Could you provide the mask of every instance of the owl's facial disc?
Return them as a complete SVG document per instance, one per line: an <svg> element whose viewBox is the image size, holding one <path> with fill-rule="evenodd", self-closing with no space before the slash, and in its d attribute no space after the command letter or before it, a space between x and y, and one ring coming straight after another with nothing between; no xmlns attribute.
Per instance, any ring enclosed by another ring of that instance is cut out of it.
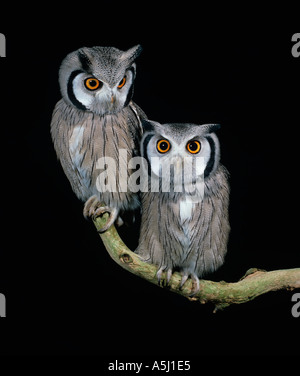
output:
<svg viewBox="0 0 300 376"><path fill-rule="evenodd" d="M204 178L204 173L211 156L211 147L206 138L202 137L187 138L187 140L181 140L170 134L153 135L149 134L144 140L146 146L145 151L151 170L152 177L160 178L165 187L173 186L176 192L179 192L180 187L186 191L192 191L195 184L202 183Z"/></svg>
<svg viewBox="0 0 300 376"><path fill-rule="evenodd" d="M131 89L133 82L133 72L129 69L117 84L112 85L99 78L81 71L77 71L77 74L72 78L72 82L70 83L69 98L74 105L78 108L86 111L87 110L102 115L109 113L117 113L128 104L131 98Z"/></svg>

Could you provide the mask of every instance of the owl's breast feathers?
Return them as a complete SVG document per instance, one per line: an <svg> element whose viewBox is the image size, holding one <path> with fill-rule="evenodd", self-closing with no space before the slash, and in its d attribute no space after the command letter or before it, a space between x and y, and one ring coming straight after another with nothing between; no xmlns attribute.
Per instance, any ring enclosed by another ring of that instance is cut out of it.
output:
<svg viewBox="0 0 300 376"><path fill-rule="evenodd" d="M197 275L200 276L208 272L212 272L223 264L225 255L227 251L227 246L229 231L230 229L228 215L229 197L228 172L224 166L219 165L218 169L205 181L204 194L202 200L189 206L181 200L180 215L183 216L179 221L179 225L182 229L182 242L184 246L184 255L181 261L181 265L187 269L191 268L195 270ZM189 239L188 244L185 239Z"/></svg>
<svg viewBox="0 0 300 376"><path fill-rule="evenodd" d="M195 195L192 199L184 193L173 194L160 192L156 193L150 192L143 193L143 211L140 241L137 251L146 261L159 265L164 265L168 268L179 267L199 276L215 270L223 264L225 255L227 251L227 244L229 232L228 208L229 202L229 187L227 179L229 172L220 164L216 171L205 180L204 194L197 200Z"/></svg>

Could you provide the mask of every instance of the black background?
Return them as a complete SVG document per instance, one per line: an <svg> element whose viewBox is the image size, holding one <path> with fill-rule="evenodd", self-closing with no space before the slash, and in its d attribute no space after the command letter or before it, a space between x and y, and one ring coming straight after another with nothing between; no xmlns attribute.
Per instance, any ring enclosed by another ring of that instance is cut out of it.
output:
<svg viewBox="0 0 300 376"><path fill-rule="evenodd" d="M82 203L77 200L56 158L50 135L51 114L55 104L60 98L57 76L61 61L70 52L83 46L103 45L127 49L138 43L142 44L143 51L137 62L137 74L133 99L151 119L164 122L220 123L222 127L218 133L222 152L221 160L230 172L231 197L230 214L231 231L228 254L224 266L208 278L214 280L237 281L251 266L269 270L299 267L300 257L298 240L298 149L300 60L291 55L291 36L300 30L281 26L283 20L279 19L272 25L267 17L258 25L256 20L220 23L212 15L206 24L206 14L194 15L192 9L182 15L180 8L176 17L167 14L168 22L143 15L137 24L132 10L104 23L104 15L98 18L83 12L78 26L64 26L65 18L57 16L52 27L24 23L17 33L11 28L1 30L7 37L7 58L0 61L1 81L1 186L3 190L1 206L2 228L0 290L7 298L7 318L1 322L7 335L2 354L45 355L97 355L134 360L144 356L189 359L194 356L217 355L295 355L298 350L294 341L299 336L300 320L291 315L293 291L272 292L246 304L233 306L214 314L212 304L201 305L159 288L123 270L109 258L93 225L82 217ZM122 229L121 234L126 242L133 246L137 238L136 232ZM125 16L130 22L130 27L124 25Z"/></svg>

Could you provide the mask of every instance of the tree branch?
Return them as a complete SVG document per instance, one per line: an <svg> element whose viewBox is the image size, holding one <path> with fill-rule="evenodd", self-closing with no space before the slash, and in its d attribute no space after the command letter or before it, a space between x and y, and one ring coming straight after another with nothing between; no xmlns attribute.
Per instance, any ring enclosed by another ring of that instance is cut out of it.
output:
<svg viewBox="0 0 300 376"><path fill-rule="evenodd" d="M256 269L250 269L240 281L233 283L228 283L223 281L217 282L206 280L200 280L200 291L191 297L192 287L192 282L189 278L180 290L181 275L175 271L168 286L169 290L179 294L191 300L198 301L203 304L210 302L215 304L215 312L232 304L241 304L252 300L258 296L268 292L283 289L289 289L300 288L300 267L293 269L278 270L266 272L268 271ZM102 234L101 229L105 224L109 216L107 212L106 214L93 220L95 226L110 256L115 262L128 271L145 279L154 284L158 285L158 281L156 275L158 269L157 266L143 262L138 255L133 252L124 244L114 226Z"/></svg>

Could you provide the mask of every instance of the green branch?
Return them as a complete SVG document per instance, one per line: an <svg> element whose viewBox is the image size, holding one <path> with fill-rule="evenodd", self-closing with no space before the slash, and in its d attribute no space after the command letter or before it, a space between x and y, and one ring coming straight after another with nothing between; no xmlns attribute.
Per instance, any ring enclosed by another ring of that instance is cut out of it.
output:
<svg viewBox="0 0 300 376"><path fill-rule="evenodd" d="M289 289L300 288L300 268L270 271L269 272L257 269L250 269L240 281L233 283L217 282L206 280L200 280L200 291L191 297L192 289L192 282L189 278L180 290L181 275L178 272L173 274L168 287L169 290L179 294L191 300L198 301L203 304L211 301L215 306L215 310L222 309L232 304L239 304L247 302L265 293L282 289ZM101 229L105 224L109 216L106 212L102 217L95 218L93 221L106 249L113 260L122 267L128 271L145 279L154 284L158 285L158 281L156 275L158 269L157 266L143 262L138 255L133 252L124 244L114 226L102 234Z"/></svg>

